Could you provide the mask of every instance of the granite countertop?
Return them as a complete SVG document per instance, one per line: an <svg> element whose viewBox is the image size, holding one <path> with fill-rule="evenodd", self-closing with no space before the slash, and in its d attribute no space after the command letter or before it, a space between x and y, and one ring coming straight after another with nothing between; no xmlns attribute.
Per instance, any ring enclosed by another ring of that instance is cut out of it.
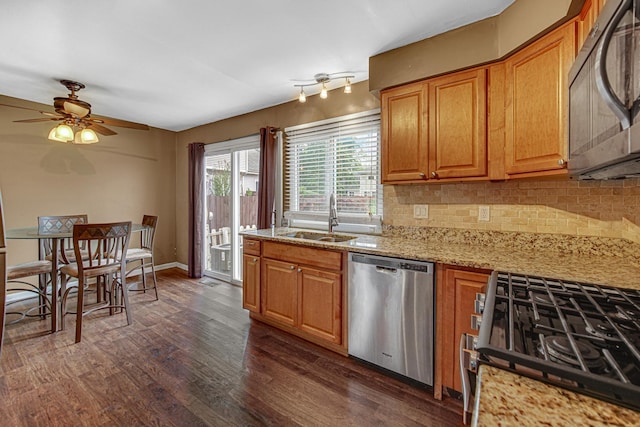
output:
<svg viewBox="0 0 640 427"><path fill-rule="evenodd" d="M591 283L636 289L640 289L640 252L637 245L623 241L612 241L596 238L577 238L569 236L541 236L512 233L490 233L470 231L430 230L401 230L393 235L378 236L335 233L341 235L350 235L356 238L343 242L322 242L285 236L301 229L285 228L245 231L243 235L264 240L329 249L436 262L454 265ZM537 426L542 425L565 426L640 426L640 413L612 404L489 366L483 365L480 369L475 415L478 426Z"/></svg>
<svg viewBox="0 0 640 427"><path fill-rule="evenodd" d="M490 366L482 365L479 370L476 394L480 397L476 402L472 426L517 426L521 427L546 425L553 426L640 426L640 413L629 409L557 387Z"/></svg>
<svg viewBox="0 0 640 427"><path fill-rule="evenodd" d="M244 236L286 243L386 256L430 261L466 267L470 267L539 276L636 289L640 289L640 263L637 258L590 253L569 253L547 248L532 248L516 239L513 247L506 243L495 245L485 239L479 239L479 244L450 242L434 238L409 238L405 236L394 237L335 233L339 235L352 235L354 239L343 242L324 242L285 236L301 229L285 228L243 231Z"/></svg>

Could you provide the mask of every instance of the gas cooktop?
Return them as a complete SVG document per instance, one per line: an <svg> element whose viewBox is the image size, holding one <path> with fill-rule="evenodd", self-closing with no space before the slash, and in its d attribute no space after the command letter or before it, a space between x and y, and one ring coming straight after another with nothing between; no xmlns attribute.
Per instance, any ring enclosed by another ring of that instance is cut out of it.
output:
<svg viewBox="0 0 640 427"><path fill-rule="evenodd" d="M494 271L488 284L485 307L477 345L481 363L492 365L640 411L640 291L540 277L527 276Z"/></svg>

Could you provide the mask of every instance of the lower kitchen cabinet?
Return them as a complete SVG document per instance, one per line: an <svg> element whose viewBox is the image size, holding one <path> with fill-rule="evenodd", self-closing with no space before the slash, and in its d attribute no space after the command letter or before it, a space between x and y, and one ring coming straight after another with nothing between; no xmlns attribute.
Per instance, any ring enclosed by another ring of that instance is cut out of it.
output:
<svg viewBox="0 0 640 427"><path fill-rule="evenodd" d="M260 282L261 278L260 271L261 261L260 257L261 253L261 243L259 240L244 238L243 241L243 308L247 309L252 312L260 313Z"/></svg>
<svg viewBox="0 0 640 427"><path fill-rule="evenodd" d="M342 354L347 354L346 333L346 324L343 320L346 297L344 281L346 264L346 252L334 251L276 242L262 241L260 256L244 254L243 275L244 307L250 310L251 318L262 321ZM260 260L257 267L255 259Z"/></svg>
<svg viewBox="0 0 640 427"><path fill-rule="evenodd" d="M341 344L342 330L342 275L338 273L305 267L299 268L298 279L298 316L300 329L308 333L337 344Z"/></svg>
<svg viewBox="0 0 640 427"><path fill-rule="evenodd" d="M477 335L478 331L471 330L471 315L475 313L474 304L477 293L485 293L489 272L484 270L468 269L453 266L438 264L436 268L437 297L436 346L437 356L436 368L440 373L440 390L437 383L433 393L440 397L443 388L448 388L458 392L462 392L459 361L459 341L462 333L471 333Z"/></svg>
<svg viewBox="0 0 640 427"><path fill-rule="evenodd" d="M263 259L263 269L264 273L262 283L262 314L266 317L290 326L296 325L297 321L297 301L298 277L297 266L292 263L268 259Z"/></svg>
<svg viewBox="0 0 640 427"><path fill-rule="evenodd" d="M259 256L247 254L243 254L243 308L253 312L260 312L260 268L261 264Z"/></svg>

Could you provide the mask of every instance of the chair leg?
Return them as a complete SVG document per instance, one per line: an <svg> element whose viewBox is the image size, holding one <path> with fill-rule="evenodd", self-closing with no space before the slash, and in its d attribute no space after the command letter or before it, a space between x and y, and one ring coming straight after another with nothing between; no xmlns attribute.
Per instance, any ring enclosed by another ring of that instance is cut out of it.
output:
<svg viewBox="0 0 640 427"><path fill-rule="evenodd" d="M78 278L77 304L76 315L76 328L75 343L81 342L82 323L83 317L83 312L84 286L84 282L83 278Z"/></svg>
<svg viewBox="0 0 640 427"><path fill-rule="evenodd" d="M157 281L156 277L155 266L152 258L151 267L155 294L155 300L159 300L157 286Z"/></svg>
<svg viewBox="0 0 640 427"><path fill-rule="evenodd" d="M58 302L58 292L57 285L53 287L53 277L51 281L52 286L51 293L51 303L50 307L51 313L51 329L52 333L56 332L58 328L58 315L59 311ZM45 298L46 296L46 275L44 275L45 281Z"/></svg>
<svg viewBox="0 0 640 427"><path fill-rule="evenodd" d="M68 277L64 274L60 274L60 300L61 298L60 305L60 330L64 330L65 328L66 305L68 293L66 288Z"/></svg>
<svg viewBox="0 0 640 427"><path fill-rule="evenodd" d="M147 287L147 282L146 277L147 273L145 270L145 266L144 261L142 261L140 266L142 278L143 288L143 293L146 293Z"/></svg>
<svg viewBox="0 0 640 427"><path fill-rule="evenodd" d="M122 269L120 276L120 284L119 282L121 293L122 301L126 312L127 322L128 326L132 324L132 316L129 304L128 289L126 283L126 270Z"/></svg>

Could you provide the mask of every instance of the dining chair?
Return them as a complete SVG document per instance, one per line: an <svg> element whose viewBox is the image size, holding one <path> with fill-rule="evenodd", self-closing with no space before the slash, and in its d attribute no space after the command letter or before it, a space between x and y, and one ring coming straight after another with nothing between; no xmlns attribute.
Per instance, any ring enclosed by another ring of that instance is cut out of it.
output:
<svg viewBox="0 0 640 427"><path fill-rule="evenodd" d="M48 310L51 314L51 329L53 333L57 330L57 310L53 309L57 306L57 294L52 288L51 293L51 299L49 299L47 287L47 276L52 274L52 265L51 261L43 260L38 260L7 266L6 263L6 253L5 251L2 262L2 295L0 298L0 303L2 306L1 318L3 327L8 313L20 316L10 322L15 323L23 319L28 316L36 316L44 318L47 314ZM23 300L17 300L7 304L7 295L10 291L11 293L22 292L26 292L33 293L38 295L38 304L21 310L10 311L9 306L22 301ZM1 193L0 195L0 229L2 235L0 239L0 246L6 251L5 239L4 232L4 212ZM37 277L39 281L35 284L26 280L31 277ZM40 310L37 316L31 313L36 309Z"/></svg>
<svg viewBox="0 0 640 427"><path fill-rule="evenodd" d="M147 290L153 289L155 293L155 300L158 300L157 282L156 277L153 250L158 217L156 216L144 215L142 221L143 229L141 232L141 239L140 248L132 248L128 249L126 258L127 268L127 277L131 276L140 269L142 277L142 288L133 287L137 284L132 283L129 288L130 291L141 291L146 293ZM147 286L147 280L148 268L152 272L153 286Z"/></svg>
<svg viewBox="0 0 640 427"><path fill-rule="evenodd" d="M132 315L129 306L128 294L126 284L126 256L131 233L131 221L99 224L86 224L76 223L73 228L73 244L76 262L61 266L61 315L62 319L61 328L65 329L65 317L67 313L67 302L72 290L76 288L76 325L75 342L79 343L81 339L83 317L99 309L109 309L110 316L117 310L125 309L128 326L132 323ZM95 304L85 306L84 301L85 285L95 280L97 294L104 296L104 300L99 299ZM68 281L69 277L77 277L77 283Z"/></svg>
<svg viewBox="0 0 640 427"><path fill-rule="evenodd" d="M76 223L88 223L88 214L80 214L78 215L48 216L38 216L38 231L40 235L55 234L66 232L72 233L73 227ZM58 259L61 264L68 264L71 262L75 262L75 258L72 238L67 238L60 241L58 255ZM41 242L42 257L48 260L52 260L52 243L50 239L43 239Z"/></svg>

